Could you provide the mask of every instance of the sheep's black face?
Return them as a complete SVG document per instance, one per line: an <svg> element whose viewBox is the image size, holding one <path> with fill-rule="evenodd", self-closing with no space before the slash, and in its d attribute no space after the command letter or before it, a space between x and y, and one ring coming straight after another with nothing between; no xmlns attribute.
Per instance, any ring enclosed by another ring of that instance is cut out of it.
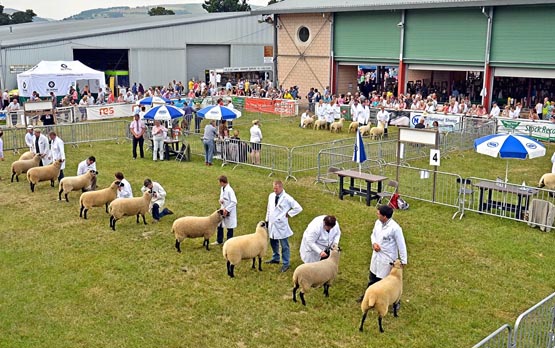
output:
<svg viewBox="0 0 555 348"><path fill-rule="evenodd" d="M267 227L267 225L265 221L260 221L259 224L260 227Z"/></svg>

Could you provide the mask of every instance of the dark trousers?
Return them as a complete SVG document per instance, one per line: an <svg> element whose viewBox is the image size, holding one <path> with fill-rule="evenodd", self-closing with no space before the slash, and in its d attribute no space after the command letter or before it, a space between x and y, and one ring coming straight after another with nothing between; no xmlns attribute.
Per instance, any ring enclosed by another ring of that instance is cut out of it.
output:
<svg viewBox="0 0 555 348"><path fill-rule="evenodd" d="M194 118L195 126L195 133L200 133L200 127L202 119L199 117L195 115L195 120Z"/></svg>
<svg viewBox="0 0 555 348"><path fill-rule="evenodd" d="M141 158L144 158L144 151L143 147L144 143L144 137L140 137L140 138L133 137L133 158L137 158L137 145L139 145L140 155Z"/></svg>
<svg viewBox="0 0 555 348"><path fill-rule="evenodd" d="M153 219L158 220L160 220L163 216L168 215L169 211L167 208L164 208L160 213L160 208L158 204L156 203L155 203L152 208L152 213Z"/></svg>
<svg viewBox="0 0 555 348"><path fill-rule="evenodd" d="M59 182L64 178L64 174L63 170L60 170L60 172L58 178L58 182Z"/></svg>
<svg viewBox="0 0 555 348"><path fill-rule="evenodd" d="M220 226L218 226L217 231L217 242L219 243L223 243L223 240L224 228ZM227 231L227 240L228 240L233 237L234 228L228 228Z"/></svg>
<svg viewBox="0 0 555 348"><path fill-rule="evenodd" d="M374 274L375 273L370 272L369 277L369 281L367 287L368 287L377 282L383 279L378 277Z"/></svg>

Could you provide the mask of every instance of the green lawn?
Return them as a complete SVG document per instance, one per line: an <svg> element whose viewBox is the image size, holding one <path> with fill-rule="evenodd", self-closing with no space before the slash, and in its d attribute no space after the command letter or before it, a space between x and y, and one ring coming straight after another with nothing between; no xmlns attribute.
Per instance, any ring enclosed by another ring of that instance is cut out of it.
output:
<svg viewBox="0 0 555 348"><path fill-rule="evenodd" d="M504 323L512 324L519 314L555 290L554 233L542 233L523 224L470 213L462 221L450 219L455 209L410 200L410 210L396 212L394 217L404 229L409 255L409 266L405 268L403 304L397 319L390 314L384 319L385 334L379 334L375 312L370 314L363 333L358 333L361 311L355 300L362 292L366 283L370 253L369 234L375 220L375 209L366 207L358 198L339 201L337 197L323 192L321 186L313 184L314 176L300 174L297 181L288 181L284 187L303 205L304 211L290 221L295 234L291 239L293 268L301 263L298 252L304 228L318 214L335 214L342 228L340 273L326 300L320 288L306 295L307 307L291 301L291 271L282 275L276 266L263 264L264 272L252 271L248 260L236 267L236 279L228 279L220 246L204 251L201 239L187 240L182 244L183 254L176 253L170 229L174 218L187 215L207 215L218 207L218 175L227 174L239 200L237 235L254 232L256 223L265 218L265 207L273 178L285 178L280 174L270 178L267 171L243 166L205 167L203 158L194 155L192 162L131 160L131 143L102 142L78 147L66 146L67 162L66 175L75 173L78 162L93 154L98 158L99 187L106 187L112 180L114 171L123 170L137 195L145 176L160 182L168 192L167 205L176 215L164 217L159 224L137 225L134 218L125 218L118 222L116 233L109 229L108 215L100 208L92 208L87 221L79 219L78 193L70 193L70 203L57 202L57 190L41 182L33 195L26 180L10 184L9 165L16 157L6 152L6 162L0 162L2 196L0 208L0 347L313 347L317 345L336 347L470 347ZM235 126L246 140L251 118L261 117L265 142L291 146L347 137L324 132L299 129L296 120L256 114L246 116ZM466 152L442 158L442 171L491 179L504 174L505 162ZM510 162L511 181L533 183L552 166L547 156L541 159ZM412 164L427 168L427 160Z"/></svg>

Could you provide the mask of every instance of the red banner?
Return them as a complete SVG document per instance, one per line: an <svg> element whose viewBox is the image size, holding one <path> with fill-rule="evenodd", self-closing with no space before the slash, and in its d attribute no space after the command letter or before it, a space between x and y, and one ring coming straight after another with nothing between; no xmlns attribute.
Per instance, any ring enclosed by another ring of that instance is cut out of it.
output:
<svg viewBox="0 0 555 348"><path fill-rule="evenodd" d="M245 98L245 110L249 111L270 113L275 114L290 116L295 116L297 112L296 107L295 101L291 100L280 99L272 100L274 99L251 98Z"/></svg>

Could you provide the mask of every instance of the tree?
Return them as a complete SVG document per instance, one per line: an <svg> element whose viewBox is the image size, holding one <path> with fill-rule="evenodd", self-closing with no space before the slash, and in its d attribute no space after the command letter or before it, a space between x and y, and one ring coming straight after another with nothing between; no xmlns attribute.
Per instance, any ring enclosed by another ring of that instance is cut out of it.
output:
<svg viewBox="0 0 555 348"><path fill-rule="evenodd" d="M4 6L0 5L0 25L6 25L10 24L10 17L9 15L4 13Z"/></svg>
<svg viewBox="0 0 555 348"><path fill-rule="evenodd" d="M33 17L37 16L34 12L33 10L27 9L25 12L21 11L14 12L10 17L10 24L28 23L33 21Z"/></svg>
<svg viewBox="0 0 555 348"><path fill-rule="evenodd" d="M173 10L169 10L163 7L157 6L159 7L155 7L148 10L148 14L151 16L168 15L175 15L175 13Z"/></svg>
<svg viewBox="0 0 555 348"><path fill-rule="evenodd" d="M249 11L251 10L250 5L246 4L246 0L241 0L241 2L238 0L205 0L202 6L206 11L210 13L219 12L236 12Z"/></svg>
<svg viewBox="0 0 555 348"><path fill-rule="evenodd" d="M270 0L268 3L268 5L271 5L282 1L284 0Z"/></svg>

